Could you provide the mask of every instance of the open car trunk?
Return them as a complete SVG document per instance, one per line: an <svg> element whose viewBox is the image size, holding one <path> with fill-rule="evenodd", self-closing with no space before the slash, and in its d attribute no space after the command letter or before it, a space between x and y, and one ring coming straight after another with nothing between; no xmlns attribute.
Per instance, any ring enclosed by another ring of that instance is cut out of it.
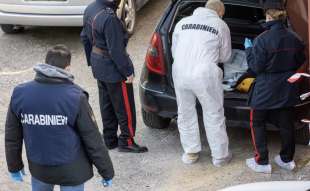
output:
<svg viewBox="0 0 310 191"><path fill-rule="evenodd" d="M260 34L263 30L261 25L265 22L265 18L263 9L256 4L252 3L249 3L245 5L237 4L232 3L232 1L225 1L226 12L223 19L228 25L231 31L232 43L232 48L235 49L244 50L243 44L245 37L251 38L253 39ZM171 48L171 41L174 28L177 23L183 18L192 15L194 10L199 7L203 7L206 1L182 1L179 6L169 32L169 44ZM237 92L239 91L230 91L225 93L225 105L227 106L242 107L247 105L248 94Z"/></svg>

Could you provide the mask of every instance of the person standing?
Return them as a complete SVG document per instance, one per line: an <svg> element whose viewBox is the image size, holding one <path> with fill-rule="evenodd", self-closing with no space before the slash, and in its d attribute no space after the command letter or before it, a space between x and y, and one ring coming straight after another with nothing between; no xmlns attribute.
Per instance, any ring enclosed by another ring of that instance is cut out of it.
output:
<svg viewBox="0 0 310 191"><path fill-rule="evenodd" d="M93 177L93 164L97 168L99 173L103 178L102 183L106 186L110 186L114 175L114 171L111 159L99 132L92 110L88 102L88 93L73 83L74 77L67 71L70 66L71 56L70 52L64 45L57 45L48 51L46 58L46 64L40 64L35 66L36 75L34 80L17 86L13 92L7 115L5 130L5 150L7 163L11 178L15 181L23 181L24 167L22 159L22 152L23 142L24 140L29 167L32 178L32 191L52 191L55 185L60 185L60 191L83 191L85 182Z"/></svg>
<svg viewBox="0 0 310 191"><path fill-rule="evenodd" d="M136 115L133 89L134 67L132 62L127 53L126 48L128 41L128 35L121 21L116 15L116 11L120 1L114 0L97 0L89 5L85 11L84 18L84 26L81 37L85 50L87 61L92 68L93 75L98 81L100 107L103 125L103 129L104 141L109 149L113 149L117 148L121 152L143 153L148 151L148 149L135 143L134 138L136 130ZM117 137L118 126L120 126L121 134Z"/></svg>
<svg viewBox="0 0 310 191"><path fill-rule="evenodd" d="M251 114L250 124L252 133L252 137L255 151L255 157L246 160L247 166L255 172L264 173L272 173L272 168L269 163L267 143L266 126L267 122L274 124L280 131L282 147L279 155L275 157L276 164L282 168L289 170L293 170L296 166L294 160L295 147L294 106L299 103L298 88L295 84L291 84L287 80L301 67L305 60L304 49L304 43L298 38L296 34L286 28L284 23L287 19L283 4L279 0L265 1L266 15L266 23L265 25L266 31L256 38L253 45L250 39L245 39L245 46L249 68L256 74L256 78L249 102L251 109Z"/></svg>
<svg viewBox="0 0 310 191"><path fill-rule="evenodd" d="M217 64L226 62L231 57L231 40L230 31L226 23L221 19L225 12L224 4L219 0L209 0L206 4L205 8L198 8L194 11L193 15L182 19L176 26L173 34L172 53L174 59L173 68L173 77L177 99L178 111L178 127L180 134L181 143L185 152L182 157L182 161L187 164L191 164L195 162L199 159L199 153L201 150L201 145L196 105L196 99L197 97L202 107L204 123L208 140L210 147L214 165L219 167L231 160L232 156L229 150L229 142L226 130L223 102L224 100L223 96L224 92L222 87L223 73Z"/></svg>

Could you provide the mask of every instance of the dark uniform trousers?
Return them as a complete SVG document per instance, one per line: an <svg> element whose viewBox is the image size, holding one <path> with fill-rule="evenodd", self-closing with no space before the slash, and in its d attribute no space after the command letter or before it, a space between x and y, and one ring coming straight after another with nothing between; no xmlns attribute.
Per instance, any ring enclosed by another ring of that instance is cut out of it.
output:
<svg viewBox="0 0 310 191"><path fill-rule="evenodd" d="M290 107L291 108L285 108L270 110L251 110L250 118L250 123L254 148L255 150L255 159L258 164L263 165L269 164L268 151L267 145L266 124L268 122L276 126L280 130L280 134L282 146L280 153L281 159L285 162L291 162L293 159L295 151L295 130L294 123L295 113L294 108Z"/></svg>
<svg viewBox="0 0 310 191"><path fill-rule="evenodd" d="M135 136L136 126L136 114L134 98L133 85L125 82L107 83L102 81L98 81L99 95L99 99L103 125L103 134L105 142L108 148L112 148L119 145L122 146L129 146L133 144L133 137ZM118 138L117 134L118 130L118 125L120 128L120 134Z"/></svg>

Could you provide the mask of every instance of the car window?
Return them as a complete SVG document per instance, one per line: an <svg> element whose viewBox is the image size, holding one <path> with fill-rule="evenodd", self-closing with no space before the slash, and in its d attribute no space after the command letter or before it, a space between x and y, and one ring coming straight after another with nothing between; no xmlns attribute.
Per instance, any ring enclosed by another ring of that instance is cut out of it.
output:
<svg viewBox="0 0 310 191"><path fill-rule="evenodd" d="M227 4L224 6L226 7L226 11L224 16L224 20L227 19L231 19L242 20L243 22L256 23L263 23L265 20L265 15L263 9L259 8L248 7L244 6Z"/></svg>
<svg viewBox="0 0 310 191"><path fill-rule="evenodd" d="M264 22L265 18L264 12L262 8L258 8L245 6L228 4L225 4L226 12L225 11L224 19L230 20L232 19L239 20L239 22L247 22L251 24L252 23L261 24ZM183 1L185 2L181 2L177 11L177 12L174 23L175 24L183 18L192 15L194 10L199 7L203 7L205 6L205 2L204 2Z"/></svg>
<svg viewBox="0 0 310 191"><path fill-rule="evenodd" d="M176 23L182 19L182 18L192 15L194 10L199 7L203 7L205 4L205 2L195 2L185 1L181 3L177 11L176 17L174 23Z"/></svg>

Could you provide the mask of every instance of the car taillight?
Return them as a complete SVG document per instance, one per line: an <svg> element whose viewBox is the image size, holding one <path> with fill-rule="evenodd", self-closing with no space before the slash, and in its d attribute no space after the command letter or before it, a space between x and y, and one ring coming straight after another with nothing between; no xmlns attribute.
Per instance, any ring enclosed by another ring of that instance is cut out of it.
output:
<svg viewBox="0 0 310 191"><path fill-rule="evenodd" d="M151 72L161 75L165 75L166 73L164 63L163 48L161 38L159 34L158 33L154 33L151 40L150 46L148 49L146 57L146 63L147 69Z"/></svg>

